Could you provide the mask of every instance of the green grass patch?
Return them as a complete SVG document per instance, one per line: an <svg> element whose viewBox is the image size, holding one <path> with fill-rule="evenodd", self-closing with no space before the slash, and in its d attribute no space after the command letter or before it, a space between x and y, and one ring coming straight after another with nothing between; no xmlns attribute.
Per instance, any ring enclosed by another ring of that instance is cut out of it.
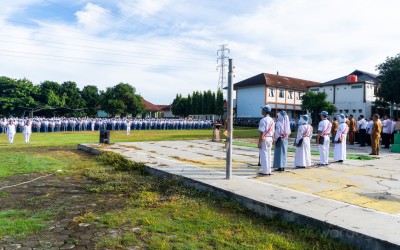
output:
<svg viewBox="0 0 400 250"><path fill-rule="evenodd" d="M21 237L34 233L41 231L49 225L49 219L54 214L50 211L42 211L33 213L27 210L7 210L3 211L0 211L0 238L1 238L7 235L15 237Z"/></svg>
<svg viewBox="0 0 400 250"><path fill-rule="evenodd" d="M2 192L4 191L0 192L0 198L5 198L9 196L10 194L7 192Z"/></svg>
<svg viewBox="0 0 400 250"><path fill-rule="evenodd" d="M31 143L27 145L24 142L23 134L19 133L15 134L14 144L10 145L7 140L6 136L0 136L0 149L11 148L9 149L20 148L31 148L35 146L47 147L52 146L75 146L81 143L99 143L99 131L80 131L78 132L67 132L45 133L33 133L31 136ZM130 136L126 136L126 131L111 131L110 140L112 142L128 142L149 141L182 140L190 140L207 139L211 140L213 136L213 131L210 129L202 129L200 130L132 130ZM256 128L238 127L234 127L234 138L257 138L259 135Z"/></svg>

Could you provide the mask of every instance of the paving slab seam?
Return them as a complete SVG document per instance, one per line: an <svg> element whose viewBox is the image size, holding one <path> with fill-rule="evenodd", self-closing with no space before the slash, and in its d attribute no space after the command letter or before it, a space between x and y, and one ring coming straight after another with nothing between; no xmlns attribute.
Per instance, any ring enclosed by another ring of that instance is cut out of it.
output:
<svg viewBox="0 0 400 250"><path fill-rule="evenodd" d="M278 218L288 222L292 222L302 225L306 225L312 228L318 228L323 234L343 241L360 248L367 249L400 249L400 216L389 214L382 212L359 207L344 202L333 200L287 188L266 183L240 176L235 176L229 181L224 179L225 173L196 166L170 159L153 155L153 157L186 166L177 166L169 168L161 168L152 164L146 165L146 171L153 175L165 178L176 178L185 185L193 187L202 191L213 193L215 195L228 198L238 202L247 208L261 215L273 218ZM388 223L387 227L391 228L395 235L390 237L377 231L371 230L372 227L360 228L360 225L357 227L346 224L344 219L340 218L340 209L345 211L342 213L353 212L355 217L365 220L369 215L373 217L382 217L384 221ZM284 193L282 198L290 201L291 195L300 200L306 200L299 204L284 203L279 198L273 197L275 194ZM77 148L95 154L100 154L102 149L97 149L89 145L80 144ZM248 188L259 192L252 193L243 192ZM260 191L265 192L264 197L258 197ZM146 156L150 155L143 152L134 152ZM216 178L209 179L213 174ZM229 183L237 184L232 187ZM270 194L267 191L275 191ZM302 209L297 208L301 205ZM323 213L319 210L325 210Z"/></svg>

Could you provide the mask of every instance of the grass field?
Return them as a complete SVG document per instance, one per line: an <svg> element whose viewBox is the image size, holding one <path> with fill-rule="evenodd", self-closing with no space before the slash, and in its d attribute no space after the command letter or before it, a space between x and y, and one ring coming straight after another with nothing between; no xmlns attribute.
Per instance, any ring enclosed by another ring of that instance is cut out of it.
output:
<svg viewBox="0 0 400 250"><path fill-rule="evenodd" d="M31 197L23 196L26 189L1 189L3 186L18 183L60 169L64 170L63 174L58 174L54 178L66 186L82 182L82 186L90 195L85 198L87 203L106 204L105 208L97 209L87 206L68 223L71 228L80 223L95 224L94 231L122 229L116 235L100 237L94 247L100 249L124 249L135 246L147 249L333 249L349 249L351 248L314 232L310 234L310 229L258 216L232 202L214 197L183 186L174 180L165 180L143 174L141 164L128 161L118 155L110 154L95 157L76 150L76 144L86 142L98 142L98 132L77 132L75 133L33 134L29 145L25 145L21 134L17 134L14 145L8 145L5 134L0 136L0 217L0 239L16 243L42 237L54 238L46 229L51 225L52 221L62 220L73 202L72 195L61 194L62 203L51 202L57 198L53 187L39 195L33 192ZM123 132L113 132L110 139L115 142L196 139L210 139L212 135L211 130L195 130L193 131L133 131L129 138ZM257 137L256 129L235 129L235 137ZM75 239L73 235L64 242L78 244L81 239ZM39 187L34 183L31 190ZM89 185L85 180L92 181Z"/></svg>

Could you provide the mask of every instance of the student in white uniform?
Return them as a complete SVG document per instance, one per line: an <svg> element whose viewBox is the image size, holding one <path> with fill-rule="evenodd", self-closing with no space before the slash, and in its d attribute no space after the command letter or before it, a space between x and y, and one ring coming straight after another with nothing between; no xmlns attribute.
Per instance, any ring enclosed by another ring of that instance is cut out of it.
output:
<svg viewBox="0 0 400 250"><path fill-rule="evenodd" d="M16 135L16 130L15 125L14 125L12 120L10 120L8 126L7 124L7 129L8 139L10 144L13 144L15 133Z"/></svg>
<svg viewBox="0 0 400 250"><path fill-rule="evenodd" d="M310 167L311 165L311 144L310 146L311 139L313 132L313 128L309 123L308 125L309 117L306 115L302 115L299 120L299 124L297 136L295 140L296 151L294 164L296 168L301 168ZM300 141L301 141L301 145L298 145Z"/></svg>
<svg viewBox="0 0 400 250"><path fill-rule="evenodd" d="M260 154L260 160L262 169L261 175L271 175L271 167L272 165L271 152L273 137L275 130L275 123L270 116L271 107L267 105L262 108L262 115L265 117L260 120L258 131L260 132L258 146Z"/></svg>
<svg viewBox="0 0 400 250"><path fill-rule="evenodd" d="M32 132L32 128L30 120L27 120L27 121L23 128L23 131L25 143L30 143L30 137Z"/></svg>
<svg viewBox="0 0 400 250"><path fill-rule="evenodd" d="M128 118L125 122L126 122L126 133L128 137L130 135L131 127L131 122Z"/></svg>
<svg viewBox="0 0 400 250"><path fill-rule="evenodd" d="M328 115L329 114L325 111L320 112L321 121L319 122L318 129L318 134L317 143L319 144L320 162L316 165L321 166L327 166L328 164L329 151L330 137L330 133L332 126L331 122L327 119Z"/></svg>
<svg viewBox="0 0 400 250"><path fill-rule="evenodd" d="M342 162L347 159L346 158L346 146L347 134L349 130L348 126L346 123L346 118L344 114L342 114L338 116L339 125L338 126L338 130L334 139L334 145L335 143L334 150L334 161L337 162Z"/></svg>

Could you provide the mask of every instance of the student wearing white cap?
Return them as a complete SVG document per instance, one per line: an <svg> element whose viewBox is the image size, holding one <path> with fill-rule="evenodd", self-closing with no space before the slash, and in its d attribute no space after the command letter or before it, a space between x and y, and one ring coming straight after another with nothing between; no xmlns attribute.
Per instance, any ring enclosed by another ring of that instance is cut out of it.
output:
<svg viewBox="0 0 400 250"><path fill-rule="evenodd" d="M282 111L278 112L276 125L274 139L275 150L274 151L274 157L273 166L274 170L279 171L284 171L286 166L287 153L288 143L288 139L291 132L290 123L289 118L286 112L282 110Z"/></svg>
<svg viewBox="0 0 400 250"><path fill-rule="evenodd" d="M295 140L296 151L295 156L295 160L294 164L296 168L303 168L311 166L311 147L310 143L313 132L313 128L312 126L308 124L309 118L307 115L302 115L299 120L299 124L297 136Z"/></svg>
<svg viewBox="0 0 400 250"><path fill-rule="evenodd" d="M344 114L342 114L338 116L339 123L338 128L338 130L334 139L334 145L335 143L334 152L334 161L337 162L342 162L347 159L346 158L346 146L347 136L349 129L348 125L346 123L346 118Z"/></svg>
<svg viewBox="0 0 400 250"><path fill-rule="evenodd" d="M325 111L320 112L321 121L319 122L318 129L318 134L317 143L319 144L320 162L316 165L321 166L327 166L328 164L329 151L330 137L330 133L332 126L331 122L327 119L328 115L329 114Z"/></svg>
<svg viewBox="0 0 400 250"><path fill-rule="evenodd" d="M271 169L272 163L271 150L273 141L273 137L275 130L275 124L274 120L270 117L271 107L267 105L262 107L262 114L264 117L260 121L258 130L260 133L258 145L260 152L260 160L262 169L261 175L271 175Z"/></svg>

